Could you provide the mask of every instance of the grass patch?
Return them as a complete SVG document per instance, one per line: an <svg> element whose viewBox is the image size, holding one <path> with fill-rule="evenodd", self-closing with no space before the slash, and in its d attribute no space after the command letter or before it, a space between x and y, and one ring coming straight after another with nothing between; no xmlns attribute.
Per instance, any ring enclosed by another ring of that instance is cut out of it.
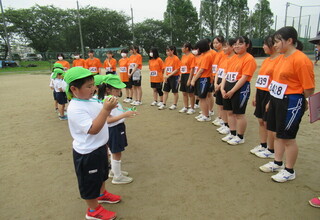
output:
<svg viewBox="0 0 320 220"><path fill-rule="evenodd" d="M42 74L50 74L52 69L53 63L49 61L18 61L18 63L19 67L13 67L1 68L0 71L0 75L11 74L23 74L27 73ZM36 65L36 67L31 67L28 65Z"/></svg>

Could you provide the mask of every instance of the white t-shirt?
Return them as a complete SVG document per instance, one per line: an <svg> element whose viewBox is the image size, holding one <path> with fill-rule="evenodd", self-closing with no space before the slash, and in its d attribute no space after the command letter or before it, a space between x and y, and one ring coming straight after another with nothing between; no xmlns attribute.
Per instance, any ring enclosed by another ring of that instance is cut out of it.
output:
<svg viewBox="0 0 320 220"><path fill-rule="evenodd" d="M53 80L53 84L55 92L60 92L59 89L60 81L61 83L62 79L59 79L57 78Z"/></svg>
<svg viewBox="0 0 320 220"><path fill-rule="evenodd" d="M100 103L96 100L92 99L88 100L80 100L72 99L69 104L67 109L69 129L73 140L73 149L77 152L81 154L87 154L97 149L108 142L109 136L108 126L107 121L99 133L94 135L88 134L88 132L92 125L93 120L97 117L103 107L102 103Z"/></svg>
<svg viewBox="0 0 320 220"><path fill-rule="evenodd" d="M122 105L119 103L118 103L116 108L115 108L111 111L110 116L114 117L120 115L124 113L124 111ZM122 119L121 119L115 122L111 123L108 124L109 127L113 127L119 124L124 122L125 120L125 118L124 118Z"/></svg>
<svg viewBox="0 0 320 220"><path fill-rule="evenodd" d="M53 82L54 80L52 77L54 73L52 72L50 76L50 80L49 87L54 88Z"/></svg>
<svg viewBox="0 0 320 220"><path fill-rule="evenodd" d="M62 81L61 79L59 83L58 84L58 89L60 89L61 88L64 93L66 90L67 83L62 79Z"/></svg>

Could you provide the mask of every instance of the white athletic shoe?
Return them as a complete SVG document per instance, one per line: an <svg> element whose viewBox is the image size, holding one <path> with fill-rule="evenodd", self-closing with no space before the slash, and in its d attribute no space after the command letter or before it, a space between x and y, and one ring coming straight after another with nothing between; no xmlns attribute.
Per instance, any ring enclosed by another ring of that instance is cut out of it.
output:
<svg viewBox="0 0 320 220"><path fill-rule="evenodd" d="M199 109L200 106L197 104L195 104L194 107L194 109Z"/></svg>
<svg viewBox="0 0 320 220"><path fill-rule="evenodd" d="M227 142L232 139L233 139L234 136L230 133L229 134L222 138L221 140L225 142Z"/></svg>
<svg viewBox="0 0 320 220"><path fill-rule="evenodd" d="M136 105L134 104L138 101L133 101L129 104L134 105Z"/></svg>
<svg viewBox="0 0 320 220"><path fill-rule="evenodd" d="M215 114L214 111L209 111L209 115L212 116Z"/></svg>
<svg viewBox="0 0 320 220"><path fill-rule="evenodd" d="M201 116L203 117L198 118L197 120L200 122L206 122L211 121L211 117Z"/></svg>
<svg viewBox="0 0 320 220"><path fill-rule="evenodd" d="M136 101L133 105L137 106L142 105L142 102L140 101Z"/></svg>
<svg viewBox="0 0 320 220"><path fill-rule="evenodd" d="M250 153L255 154L258 152L264 151L266 148L262 147L261 144L254 147L254 148L250 150Z"/></svg>
<svg viewBox="0 0 320 220"><path fill-rule="evenodd" d="M274 153L270 152L269 149L264 149L266 150L255 153L256 156L260 158L275 158L275 157Z"/></svg>
<svg viewBox="0 0 320 220"><path fill-rule="evenodd" d="M159 108L162 104L163 106L163 101L162 103L161 101L157 103L157 105Z"/></svg>
<svg viewBox="0 0 320 220"><path fill-rule="evenodd" d="M274 181L282 183L290 180L294 180L296 177L295 172L292 174L287 171L287 170L284 169L280 171L275 175L271 176L271 177Z"/></svg>
<svg viewBox="0 0 320 220"><path fill-rule="evenodd" d="M187 112L188 115L194 114L195 112L195 110L191 108L189 108Z"/></svg>
<svg viewBox="0 0 320 220"><path fill-rule="evenodd" d="M197 116L195 116L195 119L198 119L202 117L204 115L200 114Z"/></svg>
<svg viewBox="0 0 320 220"><path fill-rule="evenodd" d="M261 166L258 168L263 172L267 173L272 172L276 172L281 170L284 169L284 164L283 162L282 166L280 166L274 163L274 161L270 161L272 162L268 162L268 163Z"/></svg>
<svg viewBox="0 0 320 220"><path fill-rule="evenodd" d="M219 133L221 129L222 130L223 130L225 126L224 125L216 129Z"/></svg>
<svg viewBox="0 0 320 220"><path fill-rule="evenodd" d="M220 134L224 134L225 135L230 133L230 129L226 126L220 126L223 128L218 131Z"/></svg>
<svg viewBox="0 0 320 220"><path fill-rule="evenodd" d="M217 116L213 122L212 120L212 124L216 126L220 126L224 125L224 121L220 118L218 117Z"/></svg>
<svg viewBox="0 0 320 220"><path fill-rule="evenodd" d="M114 172L113 174L112 170L110 170L109 173L108 177L111 178L115 177L114 176ZM121 175L126 176L130 175L129 174L127 171L121 171Z"/></svg>
<svg viewBox="0 0 320 220"><path fill-rule="evenodd" d="M152 106L156 106L158 102L157 101L153 101L150 105Z"/></svg>
<svg viewBox="0 0 320 220"><path fill-rule="evenodd" d="M112 184L127 184L132 182L133 180L133 178L131 177L126 176L122 175L118 177L113 177L112 182Z"/></svg>
<svg viewBox="0 0 320 220"><path fill-rule="evenodd" d="M179 113L185 113L189 110L185 107L183 107L180 111L179 109Z"/></svg>
<svg viewBox="0 0 320 220"><path fill-rule="evenodd" d="M162 105L158 107L158 110L162 110L166 108L166 105L162 104Z"/></svg>
<svg viewBox="0 0 320 220"><path fill-rule="evenodd" d="M173 104L169 107L170 110L174 110L178 107L177 106Z"/></svg>
<svg viewBox="0 0 320 220"><path fill-rule="evenodd" d="M237 136L235 136L230 140L226 142L231 145L236 145L243 144L245 141L244 137L243 139L242 139Z"/></svg>

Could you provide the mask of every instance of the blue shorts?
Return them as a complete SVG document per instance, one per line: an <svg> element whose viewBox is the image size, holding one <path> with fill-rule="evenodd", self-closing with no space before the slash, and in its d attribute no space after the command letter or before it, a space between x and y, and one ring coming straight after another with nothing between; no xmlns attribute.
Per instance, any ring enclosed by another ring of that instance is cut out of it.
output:
<svg viewBox="0 0 320 220"><path fill-rule="evenodd" d="M109 127L109 138L108 145L111 152L112 153L118 153L124 151L126 146L128 145L127 141L126 132L126 128L124 123L121 123L117 125L112 127Z"/></svg>
<svg viewBox="0 0 320 220"><path fill-rule="evenodd" d="M257 118L262 119L265 121L267 120L267 117L266 106L270 99L270 93L267 91L259 89L257 89L256 94L256 105L255 109L254 114Z"/></svg>
<svg viewBox="0 0 320 220"><path fill-rule="evenodd" d="M250 94L250 83L248 82L246 82L239 90L235 92L231 99L223 99L223 109L228 111L232 111L234 115L235 114L245 114L246 109L248 100L249 100ZM233 83L226 82L226 92L230 91L234 86L236 83L237 82Z"/></svg>
<svg viewBox="0 0 320 220"><path fill-rule="evenodd" d="M62 105L67 103L68 101L67 102L67 97L65 92L56 92L56 99L58 103L58 104Z"/></svg>
<svg viewBox="0 0 320 220"><path fill-rule="evenodd" d="M202 99L206 98L210 88L210 77L206 77L208 78L200 78L196 81L195 86L195 95Z"/></svg>

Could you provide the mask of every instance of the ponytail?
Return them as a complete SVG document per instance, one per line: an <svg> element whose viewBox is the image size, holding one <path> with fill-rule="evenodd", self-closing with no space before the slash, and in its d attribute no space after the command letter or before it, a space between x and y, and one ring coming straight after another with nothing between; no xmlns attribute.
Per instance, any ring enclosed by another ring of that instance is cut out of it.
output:
<svg viewBox="0 0 320 220"><path fill-rule="evenodd" d="M296 45L296 49L300 50L301 52L303 49L303 43L301 41L297 40Z"/></svg>

